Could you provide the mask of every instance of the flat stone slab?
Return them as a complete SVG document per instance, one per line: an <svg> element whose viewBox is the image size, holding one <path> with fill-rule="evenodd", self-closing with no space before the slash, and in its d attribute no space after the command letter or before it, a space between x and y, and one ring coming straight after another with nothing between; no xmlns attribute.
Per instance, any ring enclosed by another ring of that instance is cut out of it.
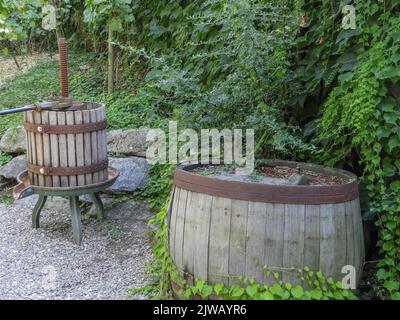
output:
<svg viewBox="0 0 400 320"><path fill-rule="evenodd" d="M149 165L145 158L133 157L119 158L109 157L109 165L119 171L119 176L116 181L111 187L106 190L106 192L113 193L131 193L137 189L142 188L146 185L148 177L148 173Z"/></svg>
<svg viewBox="0 0 400 320"><path fill-rule="evenodd" d="M147 132L151 129L145 128L139 128L137 129L121 129L111 130L107 132L107 136L108 152L110 153L126 155L133 156L145 157L147 148L149 146L149 142L146 141Z"/></svg>

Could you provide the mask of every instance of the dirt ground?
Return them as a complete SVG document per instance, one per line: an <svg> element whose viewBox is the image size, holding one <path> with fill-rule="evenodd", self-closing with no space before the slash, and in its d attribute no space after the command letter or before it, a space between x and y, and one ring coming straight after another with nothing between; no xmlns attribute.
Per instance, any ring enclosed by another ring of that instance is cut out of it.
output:
<svg viewBox="0 0 400 320"><path fill-rule="evenodd" d="M45 59L49 59L49 55L42 53L34 53L30 55L19 56L16 58L20 66L19 70L17 66L12 57L7 57L7 58L0 56L0 87L4 84L5 80L11 77L16 75L16 74L25 72L37 64L38 61ZM57 59L57 56L53 56L53 59Z"/></svg>

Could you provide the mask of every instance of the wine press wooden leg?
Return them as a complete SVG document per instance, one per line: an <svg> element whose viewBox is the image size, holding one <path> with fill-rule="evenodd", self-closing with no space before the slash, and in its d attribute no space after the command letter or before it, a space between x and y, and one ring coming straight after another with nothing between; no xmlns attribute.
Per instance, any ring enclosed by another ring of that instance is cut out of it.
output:
<svg viewBox="0 0 400 320"><path fill-rule="evenodd" d="M35 229L40 227L40 222L39 224L41 210L42 210L45 203L47 199L47 196L43 195L39 195L38 201L37 202L33 210L32 215L32 228L36 228Z"/></svg>
<svg viewBox="0 0 400 320"><path fill-rule="evenodd" d="M96 208L97 219L102 220L104 219L104 208L100 195L101 194L97 192L95 193L90 194L92 200Z"/></svg>
<svg viewBox="0 0 400 320"><path fill-rule="evenodd" d="M70 203L71 217L73 233L74 242L78 245L80 245L82 240L82 232L81 215L80 210L79 197L77 196L71 196L69 197Z"/></svg>

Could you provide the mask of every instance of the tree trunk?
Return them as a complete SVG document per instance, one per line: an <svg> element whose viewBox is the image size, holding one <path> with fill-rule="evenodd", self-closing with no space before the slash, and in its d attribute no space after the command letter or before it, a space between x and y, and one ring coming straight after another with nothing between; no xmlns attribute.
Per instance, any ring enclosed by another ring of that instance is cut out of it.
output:
<svg viewBox="0 0 400 320"><path fill-rule="evenodd" d="M113 31L109 26L108 31L108 65L107 82L108 94L109 94L113 93L114 89L114 47L112 43L113 39Z"/></svg>

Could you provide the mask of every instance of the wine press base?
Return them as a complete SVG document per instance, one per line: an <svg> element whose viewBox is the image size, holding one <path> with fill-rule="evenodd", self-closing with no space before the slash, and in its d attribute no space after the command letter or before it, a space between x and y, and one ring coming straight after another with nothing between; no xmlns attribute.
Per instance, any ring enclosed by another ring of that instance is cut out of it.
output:
<svg viewBox="0 0 400 320"><path fill-rule="evenodd" d="M80 245L82 240L82 228L80 207L79 200L80 195L89 194L97 210L97 218L102 221L104 217L104 207L99 193L112 185L118 177L119 173L116 169L109 167L108 170L108 179L99 183L76 187L41 187L30 184L28 172L24 171L19 174L18 179L19 184L13 188L13 196L15 200L20 199L35 194L39 196L38 200L32 212L32 228L39 228L40 224L40 215L48 196L53 196L68 197L69 199L74 242L78 245Z"/></svg>

